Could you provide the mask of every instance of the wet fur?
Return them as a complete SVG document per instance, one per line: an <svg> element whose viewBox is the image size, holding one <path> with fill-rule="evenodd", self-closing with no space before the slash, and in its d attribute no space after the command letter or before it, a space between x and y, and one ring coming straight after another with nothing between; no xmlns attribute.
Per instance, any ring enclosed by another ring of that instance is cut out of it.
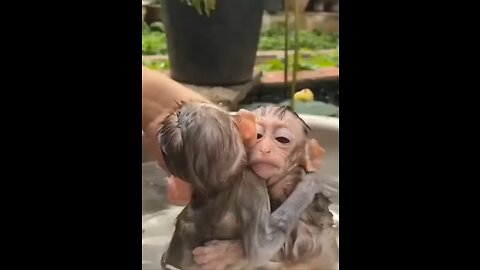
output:
<svg viewBox="0 0 480 270"><path fill-rule="evenodd" d="M312 270L333 270L338 268L338 246L336 240L337 233L334 224L333 215L329 210L330 201L322 194L317 194L314 200L302 214L300 219L288 240L277 255L270 261L278 263L270 263L269 267L264 267L260 269L279 270L309 269ZM285 175L274 180L268 179L268 189L272 210L273 211L286 200L292 191L302 180L302 168L297 167ZM305 146L310 128L300 117L287 106L261 106L253 112L259 117L272 116L283 119L286 113L291 113L303 124L305 136L304 140L302 139L299 147L293 151L295 155L306 156Z"/></svg>
<svg viewBox="0 0 480 270"><path fill-rule="evenodd" d="M183 270L198 269L193 260L192 250L210 240L220 240L241 239L246 255L248 259L230 269L254 269L253 265L261 265L277 252L286 241L302 211L307 208L309 201L314 197L312 190L318 190L317 175L311 174L305 176L304 185L295 189L294 194L271 215L267 189L264 182L247 167L246 154L240 134L232 118L226 113L211 105L203 104L180 104L179 110L171 114L164 122L159 134L159 138L166 165L173 174L189 182L193 189L192 200L178 216L174 234L162 261Z"/></svg>

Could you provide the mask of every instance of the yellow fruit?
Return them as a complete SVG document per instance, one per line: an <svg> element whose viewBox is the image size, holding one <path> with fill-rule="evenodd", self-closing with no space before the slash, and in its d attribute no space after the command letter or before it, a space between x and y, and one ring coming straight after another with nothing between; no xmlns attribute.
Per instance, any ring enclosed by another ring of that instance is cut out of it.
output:
<svg viewBox="0 0 480 270"><path fill-rule="evenodd" d="M295 93L294 96L294 100L297 101L301 101L306 102L315 100L314 99L314 95L312 91L310 89L306 88L306 89L301 90Z"/></svg>

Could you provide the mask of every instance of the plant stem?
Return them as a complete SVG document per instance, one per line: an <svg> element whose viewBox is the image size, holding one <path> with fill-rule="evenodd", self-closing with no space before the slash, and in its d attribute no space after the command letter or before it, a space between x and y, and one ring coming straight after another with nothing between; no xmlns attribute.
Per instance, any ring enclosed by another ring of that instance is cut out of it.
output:
<svg viewBox="0 0 480 270"><path fill-rule="evenodd" d="M293 70L292 78L291 97L291 104L292 110L296 111L295 110L295 106L294 95L296 91L297 78L298 62L298 34L299 22L298 24L299 16L299 1L295 1L294 24L294 49Z"/></svg>
<svg viewBox="0 0 480 270"><path fill-rule="evenodd" d="M287 8L289 0L284 0L285 23L284 28L285 26L285 37L284 35L285 40L284 45L285 45L284 50L284 81L285 89L287 89L288 83L288 51L289 31L289 26L288 28L289 22L289 13Z"/></svg>

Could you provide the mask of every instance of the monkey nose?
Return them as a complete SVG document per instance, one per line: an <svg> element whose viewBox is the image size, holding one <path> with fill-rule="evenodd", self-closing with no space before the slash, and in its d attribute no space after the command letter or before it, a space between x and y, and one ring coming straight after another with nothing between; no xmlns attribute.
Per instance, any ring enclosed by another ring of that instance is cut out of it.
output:
<svg viewBox="0 0 480 270"><path fill-rule="evenodd" d="M270 149L260 149L260 152L269 154L271 151Z"/></svg>

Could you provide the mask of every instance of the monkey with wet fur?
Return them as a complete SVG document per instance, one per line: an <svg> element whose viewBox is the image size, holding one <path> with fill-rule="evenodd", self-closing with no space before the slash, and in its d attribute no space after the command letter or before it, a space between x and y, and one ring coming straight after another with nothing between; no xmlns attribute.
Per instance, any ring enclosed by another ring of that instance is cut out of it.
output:
<svg viewBox="0 0 480 270"><path fill-rule="evenodd" d="M302 155L309 154L302 150L317 141L307 141L309 128L298 115L286 107L270 106L262 106L253 112L243 111L238 113L252 117L256 117L257 127L257 141L255 145L246 146L249 163L256 174L266 179L272 208L273 211L286 200L301 179L299 168L285 162L292 155L298 155L300 164ZM332 270L338 268L338 247L334 225L333 216L328 208L330 201L323 194L317 194L307 210L303 212L301 218L288 241L264 269L289 269ZM194 250L195 259L202 269L224 269L225 265L232 264L242 260L242 248L239 241L232 240L216 241L208 242L204 247L199 247ZM306 170L320 169L324 153L323 149L318 145L309 149L315 151L317 158L307 165L313 167Z"/></svg>
<svg viewBox="0 0 480 270"><path fill-rule="evenodd" d="M172 266L182 270L199 269L194 261L192 250L212 240L240 239L246 259L236 263L233 269L254 269L268 263L269 258L276 254L285 243L303 211L307 208L316 193L321 192L322 186L317 173L303 173L303 180L293 191L289 198L272 213L271 212L266 184L248 166L241 134L246 138L253 138L252 145L256 139L256 129L254 119L239 117L236 122L228 113L209 103L182 103L179 109L166 118L158 135L166 165L172 174L190 183L192 187L191 201L179 215L176 222L175 231L169 246L162 259L162 265L167 268Z"/></svg>

